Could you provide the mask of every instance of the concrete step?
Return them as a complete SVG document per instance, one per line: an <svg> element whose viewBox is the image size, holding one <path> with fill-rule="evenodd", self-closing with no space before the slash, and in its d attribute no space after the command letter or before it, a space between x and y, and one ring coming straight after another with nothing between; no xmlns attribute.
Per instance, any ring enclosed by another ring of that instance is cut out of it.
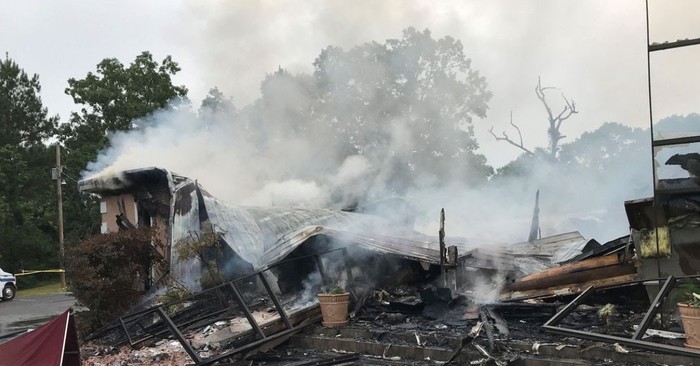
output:
<svg viewBox="0 0 700 366"><path fill-rule="evenodd" d="M399 332L377 331L365 328L342 327L335 328L313 327L303 334L296 335L291 340L291 346L321 351L336 350L373 356L382 360L403 362L407 361L430 362L443 362L449 360L453 355L461 342L460 338L434 334L420 334L416 332ZM467 354L471 353L465 348L457 360L467 360Z"/></svg>

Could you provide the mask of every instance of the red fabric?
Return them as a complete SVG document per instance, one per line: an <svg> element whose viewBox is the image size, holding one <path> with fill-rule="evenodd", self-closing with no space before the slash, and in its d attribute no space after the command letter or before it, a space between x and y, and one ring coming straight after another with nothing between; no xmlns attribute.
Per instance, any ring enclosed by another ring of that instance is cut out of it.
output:
<svg viewBox="0 0 700 366"><path fill-rule="evenodd" d="M24 365L31 366L38 365L55 366L80 366L80 361L76 330L72 314L72 309L68 309L66 312L35 330L20 336L0 345L0 366L20 366Z"/></svg>

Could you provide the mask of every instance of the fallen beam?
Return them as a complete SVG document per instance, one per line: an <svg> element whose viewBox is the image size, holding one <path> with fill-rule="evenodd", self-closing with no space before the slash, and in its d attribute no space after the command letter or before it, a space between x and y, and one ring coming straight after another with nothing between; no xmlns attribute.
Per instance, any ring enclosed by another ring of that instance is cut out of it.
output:
<svg viewBox="0 0 700 366"><path fill-rule="evenodd" d="M609 288L613 287L634 285L639 283L637 273L590 281L583 283L555 286L547 288L537 289L522 291L515 291L503 294L502 297L503 300L513 301L537 298L545 298L557 296L575 295L584 291L587 287L602 288Z"/></svg>
<svg viewBox="0 0 700 366"><path fill-rule="evenodd" d="M526 281L517 281L506 288L511 291L524 291L542 289L558 286L562 286L572 284L578 284L633 274L637 274L637 269L632 263L624 263L615 265L589 269L582 271L570 273L564 273L535 279Z"/></svg>
<svg viewBox="0 0 700 366"><path fill-rule="evenodd" d="M700 45L700 38L693 39L689 39L679 40L671 42L658 43L654 43L648 46L648 52L652 52L670 49L689 46L694 45Z"/></svg>
<svg viewBox="0 0 700 366"><path fill-rule="evenodd" d="M538 280L551 277L580 272L597 268L617 265L622 263L621 256L616 253L614 254L593 258L585 259L578 262L563 265L555 267L519 278L515 283Z"/></svg>

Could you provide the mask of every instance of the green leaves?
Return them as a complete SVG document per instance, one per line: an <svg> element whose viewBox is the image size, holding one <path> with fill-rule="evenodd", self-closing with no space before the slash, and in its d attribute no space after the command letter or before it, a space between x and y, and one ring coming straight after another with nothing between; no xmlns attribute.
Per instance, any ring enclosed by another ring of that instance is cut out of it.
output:
<svg viewBox="0 0 700 366"><path fill-rule="evenodd" d="M151 53L146 51L139 55L127 68L117 59L105 59L97 65L96 73L89 72L84 79L76 79L72 78L68 80L69 87L64 91L72 97L75 103L86 105L80 114L74 114L71 119L73 131L83 125L90 125L95 133L100 133L104 136L109 132L129 130L137 126L134 122L161 108L165 108L172 99L185 98L187 94L187 87L173 85L171 77L181 70L169 55L160 64L154 60Z"/></svg>
<svg viewBox="0 0 700 366"><path fill-rule="evenodd" d="M0 128L2 132L0 136L0 146L8 145L28 147L39 144L55 135L58 117L47 117L47 109L43 107L39 94L41 88L39 82L38 75L30 76L11 59L0 60Z"/></svg>
<svg viewBox="0 0 700 366"><path fill-rule="evenodd" d="M11 271L16 271L22 266L38 268L58 264L55 225L55 197L49 170L53 156L52 149L44 145L48 140L55 137L58 117L48 117L47 109L43 107L39 93L41 89L38 75L29 75L12 60L7 58L0 60L0 132L0 203L0 254L2 258L2 267Z"/></svg>
<svg viewBox="0 0 700 366"><path fill-rule="evenodd" d="M149 116L158 109L168 108L172 103L186 99L187 87L173 85L172 78L180 69L177 63L168 55L160 62L154 61L152 53L144 51L127 66L115 58L107 58L98 63L94 72L88 72L83 79L70 78L65 93L73 98L74 102L82 106L79 112L74 112L67 123L61 124L60 139L67 147L63 162L75 178L85 169L88 163L95 160L99 152L109 146L109 135L115 132L141 128L151 122ZM80 194L76 186L65 191L64 202L66 209L66 238L68 242L82 239L85 235L97 233L100 222L95 200Z"/></svg>

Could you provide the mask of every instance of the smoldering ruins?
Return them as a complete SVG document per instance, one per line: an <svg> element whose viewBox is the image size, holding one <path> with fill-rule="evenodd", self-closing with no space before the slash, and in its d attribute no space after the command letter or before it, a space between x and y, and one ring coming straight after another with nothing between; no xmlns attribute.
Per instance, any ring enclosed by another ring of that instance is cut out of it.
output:
<svg viewBox="0 0 700 366"><path fill-rule="evenodd" d="M168 362L173 357L203 365L224 362L247 364L420 364L476 362L486 364L544 364L575 360L590 362L610 359L619 364L692 363L696 352L683 346L683 335L664 301L679 283L694 280L693 264L700 259L687 251L698 211L690 209L675 211L661 226L651 214L651 198L625 203L632 234L602 244L573 232L508 244L448 236L443 220L435 236L414 232L410 203L396 199L375 203L385 208L371 212L396 212L389 218L363 212L322 209L237 207L216 199L193 179L159 168L143 168L81 181L81 190L101 195L104 231L147 225L159 228L163 246L155 248L167 262L165 269L151 271L144 280L144 289L151 294L165 291L166 276L193 293L188 298L167 303L143 302L110 326L89 336L88 350L103 359L130 357L145 362ZM339 286L350 293L349 320L343 327L322 327L317 295ZM192 232L215 232L221 248L213 258L178 258L178 247L196 239ZM227 281L212 287L203 284L205 262L212 259ZM667 240L655 251L649 230L665 230ZM134 357L132 347L143 350Z"/></svg>
<svg viewBox="0 0 700 366"><path fill-rule="evenodd" d="M697 225L699 221L696 151L690 151L700 138L693 130L653 136L654 170L621 161L609 176L594 168L578 171L589 162L556 165L532 152L521 162L528 172L483 183L490 169L476 152L470 122L485 115L489 93L484 81L465 58L444 74L463 77L453 89L438 91L418 75L401 74L395 88L385 95L343 95L346 86L384 81L390 71L360 58L351 67L337 60L374 52L375 43L347 51L330 48L321 52L313 77L290 75L281 68L263 83L263 97L258 103L239 111L208 110L205 119L177 106L150 117L142 130L112 136L112 145L90 168L79 184L81 192L99 196L103 233L145 226L154 228L153 250L165 265L138 274L136 286L144 292L144 300L103 329L86 336L85 350L94 361L254 365L423 364L545 365L554 364L694 364L699 356L690 326L682 325L675 306L698 281ZM430 33L407 29L402 40L388 40L389 49L416 50L406 45L412 40L432 41ZM473 83L473 103L465 107L447 97L464 92L465 79ZM326 318L320 295L335 295L334 317ZM424 86L425 95L416 97L402 89L409 81ZM188 295L164 301L162 295L179 289ZM353 112L376 102L381 108L364 113ZM442 43L454 46L461 56L461 44L448 37ZM650 46L649 52L682 45ZM564 97L566 107L572 112L574 104ZM638 182L654 182L648 190Z"/></svg>

